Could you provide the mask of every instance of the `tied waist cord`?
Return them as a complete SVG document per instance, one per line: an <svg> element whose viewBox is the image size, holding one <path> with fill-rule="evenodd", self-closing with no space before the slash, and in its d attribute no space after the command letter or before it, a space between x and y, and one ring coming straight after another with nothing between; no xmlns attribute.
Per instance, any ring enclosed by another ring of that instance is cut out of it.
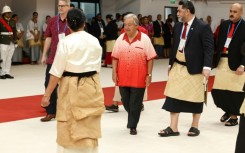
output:
<svg viewBox="0 0 245 153"><path fill-rule="evenodd" d="M78 73L68 72L64 72L62 76L65 77L69 76L72 77L80 77L78 78L88 77L92 76L98 72L95 71L89 71L91 72Z"/></svg>
<svg viewBox="0 0 245 153"><path fill-rule="evenodd" d="M185 66L186 66L186 62L183 62L179 61L176 57L174 61L179 64Z"/></svg>

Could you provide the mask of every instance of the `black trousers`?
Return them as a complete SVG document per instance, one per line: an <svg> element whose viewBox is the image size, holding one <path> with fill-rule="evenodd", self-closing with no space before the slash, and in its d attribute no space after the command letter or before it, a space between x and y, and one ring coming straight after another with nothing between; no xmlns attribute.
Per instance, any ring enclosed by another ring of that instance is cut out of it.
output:
<svg viewBox="0 0 245 153"><path fill-rule="evenodd" d="M164 47L161 45L154 45L155 50L158 56L159 57L163 57L164 55Z"/></svg>
<svg viewBox="0 0 245 153"><path fill-rule="evenodd" d="M140 118L142 104L145 90L145 88L141 88L123 87L119 87L120 92L122 99L123 105L125 109L128 113L128 119L127 128L136 128Z"/></svg>
<svg viewBox="0 0 245 153"><path fill-rule="evenodd" d="M56 114L57 97L57 90L58 86L56 86L56 87L52 93L50 99L50 105L46 107L45 107L47 114ZM45 89L47 88L49 81L50 77L50 73L49 72L52 66L51 64L47 64L46 73L45 82L44 86L45 84Z"/></svg>
<svg viewBox="0 0 245 153"><path fill-rule="evenodd" d="M245 116L243 115L241 115L240 120L239 130L237 138L236 145L235 153L244 153L245 149L245 142L244 144L245 140Z"/></svg>

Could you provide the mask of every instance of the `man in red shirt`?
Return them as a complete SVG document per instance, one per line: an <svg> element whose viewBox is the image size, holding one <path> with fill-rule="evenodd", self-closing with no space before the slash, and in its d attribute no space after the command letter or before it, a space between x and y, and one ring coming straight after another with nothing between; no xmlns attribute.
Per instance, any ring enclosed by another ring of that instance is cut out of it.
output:
<svg viewBox="0 0 245 153"><path fill-rule="evenodd" d="M53 62L56 53L57 47L59 40L63 39L66 35L70 34L70 30L67 26L67 22L66 20L67 14L70 8L70 0L59 0L58 3L59 15L56 16L50 19L50 21L45 32L45 38L46 36L42 57L42 64L47 64L45 82L45 88L47 88L50 76L49 72ZM50 97L50 102L49 106L45 107L47 114L44 118L41 118L41 121L44 122L50 121L53 118L55 118L56 111L57 95L57 86ZM51 49L48 57L48 61L46 57L49 49L50 47Z"/></svg>
<svg viewBox="0 0 245 153"><path fill-rule="evenodd" d="M112 60L113 72L112 77L114 82L119 88L125 110L128 112L128 122L127 127L130 128L130 134L134 135L138 134L136 129L140 116L141 111L141 107L146 86L150 86L151 81L153 63L153 59L157 56L156 55L154 48L149 37L145 34L139 31L138 28L139 22L136 15L132 14L127 14L124 19L124 25L125 33L121 34L117 40L114 47L112 54L113 62Z"/></svg>

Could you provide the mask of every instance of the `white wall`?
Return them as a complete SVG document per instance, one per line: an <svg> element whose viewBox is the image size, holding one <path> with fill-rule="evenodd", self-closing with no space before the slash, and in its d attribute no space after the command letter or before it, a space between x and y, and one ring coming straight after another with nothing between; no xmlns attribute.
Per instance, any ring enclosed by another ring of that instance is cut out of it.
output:
<svg viewBox="0 0 245 153"><path fill-rule="evenodd" d="M53 0L37 0L37 2L36 6L37 6L36 10L39 14L39 22L44 23L45 21L45 19L47 15L54 16L55 14L55 6L56 2Z"/></svg>
<svg viewBox="0 0 245 153"><path fill-rule="evenodd" d="M37 12L39 13L39 22L42 23L46 20L45 19L46 15L51 15L51 16L55 15L55 4L56 4L55 0L1 0L0 3L0 10L2 13L2 9L5 4L6 4L11 7L12 10L14 14L18 14L21 23L22 23L25 29L28 22L32 17L32 13L36 11Z"/></svg>
<svg viewBox="0 0 245 153"><path fill-rule="evenodd" d="M12 6L12 2L13 0L2 0L0 1L0 14L2 12L2 9L5 5L7 5L11 7ZM11 8L12 9L12 8ZM13 10L12 10L13 11Z"/></svg>
<svg viewBox="0 0 245 153"><path fill-rule="evenodd" d="M178 6L174 4L170 4L170 0L140 0L141 2L141 6L140 10L142 15L145 16L152 15L154 21L155 19L156 21L157 14L161 14L164 20L165 13L164 15L164 7L167 6L174 7Z"/></svg>
<svg viewBox="0 0 245 153"><path fill-rule="evenodd" d="M101 0L102 7L101 5L102 11L102 16L104 19L107 14L112 14L115 18L115 14L117 13L121 13L122 14L126 12L132 12L136 14L138 14L140 11L141 5L141 1L139 0Z"/></svg>
<svg viewBox="0 0 245 153"><path fill-rule="evenodd" d="M116 0L102 0L101 2L102 16L104 20L106 18L104 17L108 14L112 14L114 17L115 19L116 2L115 4Z"/></svg>
<svg viewBox="0 0 245 153"><path fill-rule="evenodd" d="M18 14L20 22L23 24L24 28L25 30L26 28L26 26L28 22L32 17L32 14L35 10L36 12L36 1L34 0L29 0L21 1L15 0L13 4L12 5L13 11L14 9L13 13L16 14ZM33 6L31 7L26 7L28 6Z"/></svg>

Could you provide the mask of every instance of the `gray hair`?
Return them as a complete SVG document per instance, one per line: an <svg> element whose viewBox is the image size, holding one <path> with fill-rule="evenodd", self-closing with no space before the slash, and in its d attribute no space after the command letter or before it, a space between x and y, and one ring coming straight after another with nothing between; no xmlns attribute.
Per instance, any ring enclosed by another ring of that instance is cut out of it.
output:
<svg viewBox="0 0 245 153"><path fill-rule="evenodd" d="M139 21L136 15L134 14L129 14L125 16L124 19L125 20L131 18L133 18L135 25L139 25Z"/></svg>
<svg viewBox="0 0 245 153"><path fill-rule="evenodd" d="M67 5L70 5L70 0L60 0L58 1L63 1L67 3Z"/></svg>

